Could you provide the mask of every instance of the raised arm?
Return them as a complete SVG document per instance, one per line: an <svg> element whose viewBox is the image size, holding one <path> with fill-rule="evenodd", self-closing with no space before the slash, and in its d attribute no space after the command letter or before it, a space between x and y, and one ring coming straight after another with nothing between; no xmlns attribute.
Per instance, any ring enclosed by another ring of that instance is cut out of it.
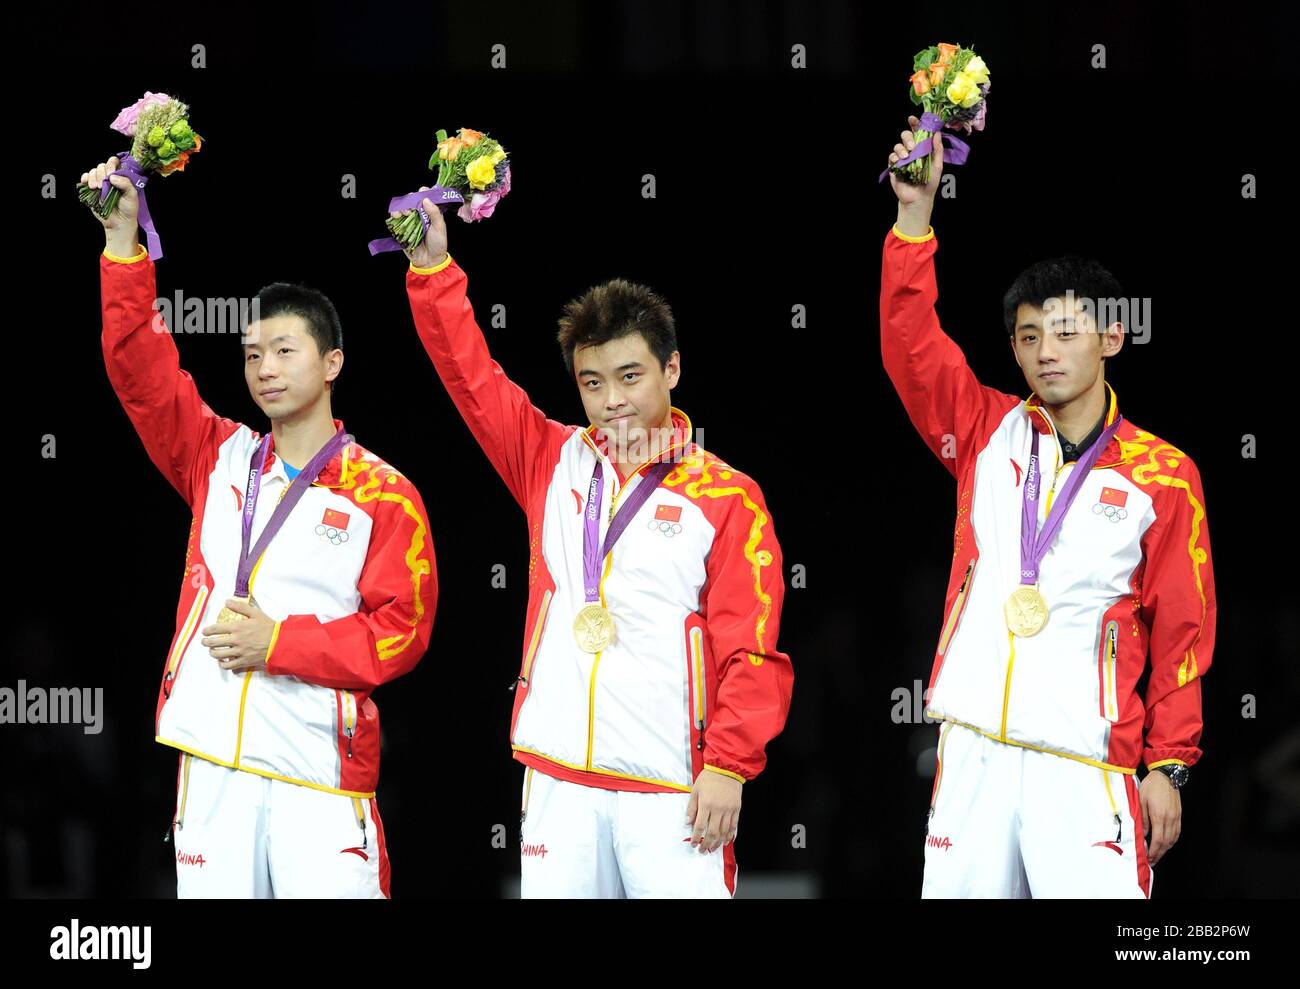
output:
<svg viewBox="0 0 1300 989"><path fill-rule="evenodd" d="M959 347L942 329L936 312L937 292L934 258L938 245L930 221L935 194L942 175L943 147L940 133L935 134L931 165L931 182L923 187L909 185L891 174L889 178L899 201L897 222L885 237L882 262L880 305L881 347L884 367L917 431L955 477L992 432L999 420L1021 400L1017 397L980 384ZM909 153L916 140L909 129L889 157L890 165ZM908 123L915 129L919 122L911 116Z"/></svg>
<svg viewBox="0 0 1300 989"><path fill-rule="evenodd" d="M99 220L105 229L106 245L100 260L102 319L102 348L110 382L152 461L192 507L197 481L212 469L220 445L240 424L216 415L201 399L190 375L179 367L179 354L160 313L155 310L156 288L154 264L137 240L138 193L123 176L110 176L109 181L123 192L111 216ZM119 165L115 156L83 175L81 182L96 187Z"/></svg>
<svg viewBox="0 0 1300 989"><path fill-rule="evenodd" d="M481 447L517 502L525 509L536 493L544 490L562 445L576 427L550 420L532 404L525 391L511 380L491 356L467 296L467 276L446 251L446 230L440 211L427 198L424 203L431 220L425 242L407 256L411 262L407 277L408 295L417 332L447 391Z"/></svg>

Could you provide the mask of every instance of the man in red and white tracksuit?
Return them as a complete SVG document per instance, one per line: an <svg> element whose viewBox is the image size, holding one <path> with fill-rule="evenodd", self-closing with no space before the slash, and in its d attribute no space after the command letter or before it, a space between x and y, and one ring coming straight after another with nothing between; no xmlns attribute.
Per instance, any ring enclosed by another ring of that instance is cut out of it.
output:
<svg viewBox="0 0 1300 989"><path fill-rule="evenodd" d="M942 149L935 148L929 187L906 185L890 174L900 202L898 221L884 241L880 311L883 364L915 428L958 481L954 549L942 624L927 694L927 715L942 720L926 840L924 897L1150 897L1153 864L1177 839L1181 823L1180 788L1201 755L1201 678L1212 662L1216 606L1204 496L1198 470L1188 454L1121 416L1115 392L1103 378L1104 362L1122 346L1124 325L1099 321L1078 299L1119 297L1117 282L1096 263L1070 258L1041 263L1022 275L1003 300L1012 350L1034 392L1026 399L981 384L936 316L935 235L929 220L942 166ZM1037 589L1049 609L1045 625L1027 629L1009 599L1035 573L1027 538L1031 513L1040 535L1053 517L1062 519L1036 569ZM909 155L917 141L908 129L890 157L891 164ZM1149 771L1139 787L1134 777L1143 763ZM1053 515L1054 497L1069 508Z"/></svg>
<svg viewBox="0 0 1300 989"><path fill-rule="evenodd" d="M680 368L665 304L645 288L616 280L569 307L590 324L564 348L592 424L586 429L548 419L492 358L467 297L467 274L446 252L446 231L437 208L424 200L432 221L406 276L415 328L447 390L475 437L527 517L529 540L529 599L510 735L514 757L524 765L521 823L522 894L526 897L729 897L735 890L734 838L741 789L765 767L765 746L785 724L793 682L790 659L776 647L783 596L782 558L770 515L756 482L691 441L691 421L667 400ZM643 463L627 459L612 424L630 419L671 434L672 441ZM616 638L597 652L586 651L575 639L575 621L589 604L608 610L616 624ZM618 507L644 498L611 550L591 556L585 520L606 539ZM669 467L661 482L646 479Z"/></svg>
<svg viewBox="0 0 1300 989"><path fill-rule="evenodd" d="M348 437L329 411L332 385L342 361L340 330L333 346L318 346L319 322L338 322L329 300L302 286L275 285L262 290L262 318L249 326L244 347L245 375L254 398L272 420L260 476L254 468L264 436L244 424L216 415L201 398L155 305L155 266L136 238L136 192L129 182L113 175L123 199L105 225L107 245L100 261L104 358L111 383L151 459L193 512L172 642L161 676L156 713L156 740L180 751L173 829L179 897L388 897L389 863L376 799L381 729L372 690L414 668L429 642L438 588L425 506L410 480ZM333 453L299 498L252 567L250 601L234 600L246 498L257 490L250 537L257 540L298 472L324 457ZM82 177L93 188L117 168L112 159ZM244 617L219 622L224 605Z"/></svg>

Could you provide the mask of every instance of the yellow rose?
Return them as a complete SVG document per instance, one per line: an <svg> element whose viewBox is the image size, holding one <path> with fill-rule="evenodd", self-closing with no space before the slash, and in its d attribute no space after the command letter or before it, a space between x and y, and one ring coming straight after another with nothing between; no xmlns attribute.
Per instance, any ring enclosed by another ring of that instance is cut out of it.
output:
<svg viewBox="0 0 1300 989"><path fill-rule="evenodd" d="M497 149L492 152L489 156L493 164L499 163L506 155L506 151L498 145Z"/></svg>
<svg viewBox="0 0 1300 989"><path fill-rule="evenodd" d="M967 63L964 72L970 76L972 80L976 85L980 85L989 82L989 71L983 59L978 56L974 56Z"/></svg>
<svg viewBox="0 0 1300 989"><path fill-rule="evenodd" d="M946 93L950 101L964 108L970 107L978 103L981 98L981 94L975 82L964 72L960 72L948 87Z"/></svg>
<svg viewBox="0 0 1300 989"><path fill-rule="evenodd" d="M466 171L466 176L472 189L483 190L495 180L495 167L490 155L483 155L471 162Z"/></svg>

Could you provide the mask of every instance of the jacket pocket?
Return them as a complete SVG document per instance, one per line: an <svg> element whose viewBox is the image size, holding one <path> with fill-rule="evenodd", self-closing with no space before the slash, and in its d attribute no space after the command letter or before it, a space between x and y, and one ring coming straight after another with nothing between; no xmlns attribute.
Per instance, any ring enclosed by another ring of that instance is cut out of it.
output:
<svg viewBox="0 0 1300 989"><path fill-rule="evenodd" d="M976 558L972 558L967 567L966 572L946 621L944 625L938 647L938 655L942 656L950 643L960 621L968 597L971 580L976 562Z"/></svg>
<svg viewBox="0 0 1300 989"><path fill-rule="evenodd" d="M205 584L200 587L186 619L181 628L166 667L163 684L164 696L169 699L171 687L179 670L181 660L199 625L210 589Z"/></svg>
<svg viewBox="0 0 1300 989"><path fill-rule="evenodd" d="M514 690L519 684L528 689L532 674L534 662L539 648L552 598L552 591L547 588L542 597L538 612L520 674L510 686L510 690Z"/></svg>
<svg viewBox="0 0 1300 989"><path fill-rule="evenodd" d="M707 720L707 689L705 671L703 629L699 625L689 628L688 634L691 687L689 694L692 699L691 721L698 734L696 745L698 750L704 751L704 736Z"/></svg>
<svg viewBox="0 0 1300 989"><path fill-rule="evenodd" d="M1100 715L1113 724L1119 717L1116 683L1117 665L1118 621L1113 619L1106 623L1102 637L1098 662Z"/></svg>
<svg viewBox="0 0 1300 989"><path fill-rule="evenodd" d="M353 741L357 720L357 708L355 696L351 691L344 689L339 689L340 703L340 723L341 735L346 741L346 758L351 759L353 755Z"/></svg>

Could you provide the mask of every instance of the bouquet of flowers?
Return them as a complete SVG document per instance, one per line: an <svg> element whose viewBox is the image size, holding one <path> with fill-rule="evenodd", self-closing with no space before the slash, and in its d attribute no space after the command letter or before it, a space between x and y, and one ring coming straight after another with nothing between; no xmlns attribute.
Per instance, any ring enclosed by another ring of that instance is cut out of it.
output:
<svg viewBox="0 0 1300 989"><path fill-rule="evenodd" d="M201 148L201 136L192 130L189 121L189 109L186 104L165 94L147 91L140 100L121 111L110 126L114 130L134 139L130 151L118 154L120 168L112 174L125 175L139 190L139 220L146 233L150 256L156 260L161 254L160 243L151 221L143 190L149 176L155 174L165 176L184 170L190 156ZM82 187L78 199L106 219L116 206L121 192L106 179L100 188Z"/></svg>
<svg viewBox="0 0 1300 989"><path fill-rule="evenodd" d="M463 203L456 214L465 222L474 222L492 216L498 201L510 192L511 174L508 154L498 141L477 130L462 128L451 138L445 130L438 130L436 148L427 166L437 171L436 182L431 189L394 198L389 204L389 211L402 213L386 221L392 237L370 242L371 255L388 250L413 250L423 240L429 219L420 204L426 197L439 204Z"/></svg>
<svg viewBox="0 0 1300 989"><path fill-rule="evenodd" d="M941 129L970 133L984 129L986 117L986 96L991 86L989 70L982 58L971 49L951 44L941 43L916 53L914 57L911 100L924 109L916 133L917 143L910 154L880 174L880 182L892 171L911 184L926 185L930 179L930 154L933 134ZM969 146L958 138L950 137L945 140L945 164L963 164L969 152Z"/></svg>

